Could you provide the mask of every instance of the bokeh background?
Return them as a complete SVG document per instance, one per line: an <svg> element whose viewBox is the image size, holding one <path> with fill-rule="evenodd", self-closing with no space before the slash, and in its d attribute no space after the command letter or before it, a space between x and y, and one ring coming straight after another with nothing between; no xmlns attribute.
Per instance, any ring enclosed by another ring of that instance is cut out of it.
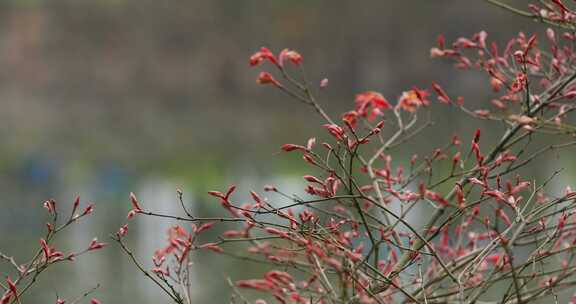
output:
<svg viewBox="0 0 576 304"><path fill-rule="evenodd" d="M429 59L429 52L438 34L444 33L449 40L484 30L500 43L520 31L534 31L535 23L512 15L479 0L392 1L292 0L288 1L176 0L1 0L0 5L0 249L24 262L38 245L47 216L41 202L52 197L62 206L70 205L77 194L96 205L95 215L57 240L57 245L65 251L83 248L94 235L103 241L124 222L129 207L128 192L135 191L147 207L179 213L175 188L182 188L194 212L208 214L219 212L217 204L204 194L209 190L226 188L231 183L239 184L240 196L267 183L277 183L297 193L303 184L299 177L307 171L299 158L278 154L280 144L289 142L302 143L311 135L324 134L316 114L277 91L255 85L256 70L248 67L248 57L262 45L278 51L287 46L303 53L309 80L316 82L325 77L330 79L329 88L321 93L320 101L332 116L352 108L354 94L364 90L379 90L392 101L412 85L427 86L435 79L454 95L463 95L470 104L486 102L491 94L484 74L456 72L447 61ZM28 303L51 303L57 294L69 299L100 283L96 296L105 303L166 303L157 290L131 265L114 244L98 254L84 257L74 264L64 265L43 275L35 292L30 294ZM229 293L225 277L244 278L259 274L256 266L207 256L197 256L193 291L195 303L225 303ZM159 220L140 219L131 225L130 244L142 260L148 262L155 248L165 245L165 229L172 223ZM483 123L457 117L446 107L432 110L441 117L433 130L418 139L419 146L429 150L442 144L434 134L461 132L464 137ZM412 151L401 152L398 157L409 157ZM563 159L566 168L573 164L570 159ZM508 1L524 6L526 1Z"/></svg>

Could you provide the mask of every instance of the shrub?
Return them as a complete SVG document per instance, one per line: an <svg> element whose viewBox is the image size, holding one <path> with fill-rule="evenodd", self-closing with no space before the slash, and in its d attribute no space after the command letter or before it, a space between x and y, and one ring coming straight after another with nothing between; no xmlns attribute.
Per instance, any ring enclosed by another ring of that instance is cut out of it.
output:
<svg viewBox="0 0 576 304"><path fill-rule="evenodd" d="M434 81L429 88L413 87L401 93L394 103L380 92L369 91L356 94L353 108L338 118L330 117L317 100L317 91L329 88L328 79L310 83L305 76L303 55L286 48L277 54L264 47L249 58L250 66L265 68L257 76L257 83L272 87L292 97L318 115L330 140L320 143L313 137L296 144L288 143L279 148L286 153L298 154L311 170L303 176L306 196L288 194L274 184L250 193L251 201L243 204L235 199L236 186L208 193L222 208L223 216L215 218L200 217L189 212L178 191L183 214L165 214L149 211L132 192L129 218L148 216L173 219L177 224L168 230L168 242L153 254L153 269L145 268L125 242L129 224L125 224L112 236L136 267L151 280L175 303L191 303L190 284L192 252L213 252L226 257L252 261L270 267L261 277L230 281L232 303L250 303L243 290L255 290L268 300L283 303L477 303L489 298L504 303L528 303L544 298L558 302L558 293L575 286L576 192L567 187L560 193L549 193L547 188L559 171L539 182L525 170L535 159L575 145L576 127L569 123L576 95L575 12L560 0L542 1L524 11L493 0L486 0L502 8L550 26L543 37L521 33L503 45L489 41L487 32L459 38L449 45L441 35L430 52L431 57L452 61L460 70L478 70L486 75L496 97L481 106L465 103L464 97L451 95ZM448 107L472 120L488 120L503 126L499 139L493 146L482 141L483 130L479 129L472 134L438 136L436 140L442 146L408 155L398 149L431 125L420 114L435 106ZM29 288L21 282L34 269L34 276L51 263L48 242L58 229L51 228L43 248L23 270L14 264L20 274L14 282L8 279L2 303L12 303ZM227 230L215 240L206 243L200 236L216 225L225 226ZM544 136L557 142L541 145L536 139ZM232 244L244 246L242 252L226 250ZM56 220L55 208L48 207ZM254 303L267 303L263 298Z"/></svg>

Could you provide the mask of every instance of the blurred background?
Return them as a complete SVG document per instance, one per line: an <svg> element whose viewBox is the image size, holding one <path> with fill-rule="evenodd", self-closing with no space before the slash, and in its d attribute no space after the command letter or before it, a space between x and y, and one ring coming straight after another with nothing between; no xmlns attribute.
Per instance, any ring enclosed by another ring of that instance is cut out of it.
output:
<svg viewBox="0 0 576 304"><path fill-rule="evenodd" d="M293 0L289 1L173 0L1 0L0 13L0 250L24 263L38 246L47 217L41 202L52 197L62 206L69 206L77 194L96 205L95 215L57 240L58 248L69 251L85 248L94 235L103 241L123 223L129 207L128 192L135 191L146 207L178 213L176 187L184 190L185 199L196 213L209 214L221 211L205 193L209 190L221 190L233 183L239 185L240 198L252 189L259 190L264 183L282 184L287 192L301 192L302 178L306 168L298 157L278 154L280 144L306 142L307 137L325 133L316 114L271 88L255 85L258 69L248 68L248 57L262 45L278 51L286 47L302 52L309 79L314 83L329 77L330 87L319 95L321 104L334 116L353 107L354 93L366 90L381 91L391 101L414 85L426 87L435 79L454 96L463 95L469 104L486 102L491 97L486 77L479 73L464 73L454 70L449 62L429 59L429 50L440 32L450 40L485 30L500 44L520 31L533 31L535 23L512 15L479 0L389 1ZM28 303L51 303L57 295L71 299L100 282L102 286L95 295L105 303L166 303L165 299L129 262L114 244L99 253L81 258L77 263L56 267L42 276ZM225 303L230 293L224 279L229 275L236 279L259 275L254 266L207 256L197 256L193 295L197 303ZM164 245L169 221L138 219L131 227L130 243L143 261L149 262L154 249ZM445 106L432 110L441 117L431 134L460 132L466 136L483 123L460 119ZM443 144L433 136L420 136L417 144L430 150ZM401 152L398 157L409 157L413 152ZM523 7L526 1L515 1Z"/></svg>

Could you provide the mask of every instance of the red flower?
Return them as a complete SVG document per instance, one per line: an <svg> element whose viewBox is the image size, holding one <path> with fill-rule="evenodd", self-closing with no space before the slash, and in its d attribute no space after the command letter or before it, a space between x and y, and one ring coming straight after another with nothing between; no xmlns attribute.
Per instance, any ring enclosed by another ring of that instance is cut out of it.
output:
<svg viewBox="0 0 576 304"><path fill-rule="evenodd" d="M486 260L490 263L494 265L498 264L501 258L501 255L499 254L493 254L486 257Z"/></svg>
<svg viewBox="0 0 576 304"><path fill-rule="evenodd" d="M133 209L134 210L138 212L142 210L139 204L138 200L136 196L132 191L130 194L130 198Z"/></svg>
<svg viewBox="0 0 576 304"><path fill-rule="evenodd" d="M477 116L481 118L486 118L490 116L490 111L483 109L478 109L480 110L475 110L474 113Z"/></svg>
<svg viewBox="0 0 576 304"><path fill-rule="evenodd" d="M235 191L236 187L237 186L231 185L233 186L230 186L226 193L227 194L224 194L218 191L209 191L208 194L212 196L220 198L226 200L228 200L230 195Z"/></svg>
<svg viewBox="0 0 576 304"><path fill-rule="evenodd" d="M456 184L456 191L458 207L461 208L463 208L465 204L466 200L462 190L462 186L460 184Z"/></svg>
<svg viewBox="0 0 576 304"><path fill-rule="evenodd" d="M196 230L195 228L195 233L198 234L199 234L213 227L215 223L216 222L209 222L199 226Z"/></svg>
<svg viewBox="0 0 576 304"><path fill-rule="evenodd" d="M18 302L19 303L17 287L13 281L9 278L7 278L6 281L8 285L8 287L10 291L14 296L15 298Z"/></svg>
<svg viewBox="0 0 576 304"><path fill-rule="evenodd" d="M74 201L73 204L73 209L71 213L74 213L77 209L80 203L80 196L77 196Z"/></svg>
<svg viewBox="0 0 576 304"><path fill-rule="evenodd" d="M224 194L218 191L209 191L208 194L215 197L219 198L222 206L229 211L232 215L237 216L238 216L237 210L232 208L232 203L230 202L230 198L231 194L235 191L236 187L237 186L231 185L228 189L226 193Z"/></svg>
<svg viewBox="0 0 576 304"><path fill-rule="evenodd" d="M443 89L442 87L435 82L432 82L432 87L438 96L438 100L443 103L448 104L452 103L450 98Z"/></svg>
<svg viewBox="0 0 576 304"><path fill-rule="evenodd" d="M473 39L479 43L479 47L483 49L486 49L486 40L488 35L486 31L480 31L480 32L474 35Z"/></svg>
<svg viewBox="0 0 576 304"><path fill-rule="evenodd" d="M311 138L307 141L307 147L306 145L307 150L312 150L312 149L314 146L316 142L316 138L313 137Z"/></svg>
<svg viewBox="0 0 576 304"><path fill-rule="evenodd" d="M527 81L527 75L524 73L517 73L516 76L515 80L512 82L511 87L509 91L510 94L514 94L524 90L526 89Z"/></svg>
<svg viewBox="0 0 576 304"><path fill-rule="evenodd" d="M344 131L342 128L335 124L324 124L323 127L327 129L332 136L339 140L342 140L344 136Z"/></svg>
<svg viewBox="0 0 576 304"><path fill-rule="evenodd" d="M54 213L56 209L56 203L55 201L51 199L52 200L48 200L43 203L44 208L46 208L47 209L49 213Z"/></svg>
<svg viewBox="0 0 576 304"><path fill-rule="evenodd" d="M287 49L283 49L279 55L279 65L283 67L284 65L285 60L289 60L290 61L296 65L300 65L302 63L303 59L301 55L297 52L293 50Z"/></svg>
<svg viewBox="0 0 576 304"><path fill-rule="evenodd" d="M470 48L480 48L479 44L467 38L461 37L457 39L457 40L453 45L454 48L458 49L465 48L463 49Z"/></svg>
<svg viewBox="0 0 576 304"><path fill-rule="evenodd" d="M137 212L134 210L130 210L127 215L127 219L129 220L133 218L136 214Z"/></svg>
<svg viewBox="0 0 576 304"><path fill-rule="evenodd" d="M284 284L288 284L292 282L293 278L289 273L281 271L270 271L265 274L265 278L270 281L275 282L283 283Z"/></svg>
<svg viewBox="0 0 576 304"><path fill-rule="evenodd" d="M352 128L355 128L356 126L358 114L356 111L351 111L344 113L342 116L342 120L348 125Z"/></svg>
<svg viewBox="0 0 576 304"><path fill-rule="evenodd" d="M563 13L567 12L571 12L570 11L560 0L551 0L554 4L558 6Z"/></svg>
<svg viewBox="0 0 576 304"><path fill-rule="evenodd" d="M381 110L390 109L391 107L390 103L384 98L382 94L372 91L366 91L366 92L358 94L355 99L356 107L355 109L358 115L364 117L368 117L369 120L374 119L376 115L381 114ZM373 109L370 112L370 107Z"/></svg>
<svg viewBox="0 0 576 304"><path fill-rule="evenodd" d="M2 298L0 298L0 304L8 304L12 298L12 293L9 291L8 291L3 294Z"/></svg>
<svg viewBox="0 0 576 304"><path fill-rule="evenodd" d="M88 249L87 249L88 251L100 249L106 246L106 243L98 242L97 238L94 238L90 243Z"/></svg>
<svg viewBox="0 0 576 304"><path fill-rule="evenodd" d="M270 227L265 227L264 229L267 233L280 236L282 238L289 238L289 234L288 233L278 229Z"/></svg>
<svg viewBox="0 0 576 304"><path fill-rule="evenodd" d="M441 34L442 35L438 35L436 40L439 48L442 49L446 48L445 47L445 37Z"/></svg>
<svg viewBox="0 0 576 304"><path fill-rule="evenodd" d="M203 249L206 249L211 250L215 252L220 253L224 252L224 250L215 243L207 243L200 246L199 247Z"/></svg>
<svg viewBox="0 0 576 304"><path fill-rule="evenodd" d="M128 225L126 224L124 225L118 230L117 235L121 237L123 237L127 235L128 231Z"/></svg>
<svg viewBox="0 0 576 304"><path fill-rule="evenodd" d="M240 287L241 288L250 288L262 291L268 291L273 289L275 285L271 282L267 280L261 279L252 279L250 280L241 280L236 282L236 286Z"/></svg>
<svg viewBox="0 0 576 304"><path fill-rule="evenodd" d="M260 72L260 73L256 81L256 83L264 85L265 84L271 84L278 87L281 87L281 85L270 73L266 72Z"/></svg>
<svg viewBox="0 0 576 304"><path fill-rule="evenodd" d="M48 260L50 256L51 252L50 248L49 248L47 243L44 239L40 239L40 243L46 260Z"/></svg>
<svg viewBox="0 0 576 304"><path fill-rule="evenodd" d="M556 45L557 43L557 41L555 33L553 29L549 28L546 31L546 33L547 37L551 44Z"/></svg>
<svg viewBox="0 0 576 304"><path fill-rule="evenodd" d="M44 239L40 239L40 242L42 249L46 262L49 262L54 259L58 259L64 256L62 252L54 250L53 248L50 248L46 241Z"/></svg>
<svg viewBox="0 0 576 304"><path fill-rule="evenodd" d="M252 191L250 191L251 196L255 203L255 207L257 208L261 208L262 206L262 199L256 192Z"/></svg>
<svg viewBox="0 0 576 304"><path fill-rule="evenodd" d="M535 123L536 120L534 118L524 115L514 115L514 114L509 116L509 119L521 125L527 125Z"/></svg>
<svg viewBox="0 0 576 304"><path fill-rule="evenodd" d="M260 64L265 60L267 60L274 64L274 65L278 65L277 59L276 58L272 52L267 48L266 47L262 47L259 51L255 53L250 57L250 61L249 61L251 66L256 66Z"/></svg>
<svg viewBox="0 0 576 304"><path fill-rule="evenodd" d="M494 77L491 77L490 79L490 83L493 91L495 92L499 92L500 91L503 84L503 81L498 78Z"/></svg>
<svg viewBox="0 0 576 304"><path fill-rule="evenodd" d="M285 144L281 146L281 149L286 152L290 152L296 150L306 151L308 149L305 147L300 145L290 144Z"/></svg>
<svg viewBox="0 0 576 304"><path fill-rule="evenodd" d="M86 207L82 213L83 216L87 215L92 213L94 209L94 207L92 203L89 203Z"/></svg>
<svg viewBox="0 0 576 304"><path fill-rule="evenodd" d="M475 132L472 143L478 143L480 139L481 135L481 130L479 129L478 128Z"/></svg>
<svg viewBox="0 0 576 304"><path fill-rule="evenodd" d="M439 194L439 193L428 190L424 190L426 198L439 203L446 206L450 204L446 199Z"/></svg>
<svg viewBox="0 0 576 304"><path fill-rule="evenodd" d="M311 175L306 175L302 177L308 182L322 184L323 186L324 182L323 182L317 178Z"/></svg>
<svg viewBox="0 0 576 304"><path fill-rule="evenodd" d="M402 96L400 98L396 108L399 108L408 112L414 113L421 106L426 106L430 104L429 100L426 98L431 94L426 90L421 90L417 88L413 88L412 90L403 92Z"/></svg>

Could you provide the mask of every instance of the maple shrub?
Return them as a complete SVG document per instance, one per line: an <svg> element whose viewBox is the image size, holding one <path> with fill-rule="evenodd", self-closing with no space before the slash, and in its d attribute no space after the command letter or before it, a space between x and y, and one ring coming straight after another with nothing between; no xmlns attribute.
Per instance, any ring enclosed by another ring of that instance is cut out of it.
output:
<svg viewBox="0 0 576 304"><path fill-rule="evenodd" d="M264 47L249 57L250 66L263 68L256 83L280 90L318 114L330 141L317 143L315 138L303 139L301 144L284 144L280 149L286 153L299 154L310 169L304 176L306 196L286 193L274 184L250 193L251 199L248 203L235 200L236 186L208 193L222 208L222 217L202 217L192 213L184 201L182 191L177 192L182 211L180 215L152 212L131 192L128 220L112 237L136 267L175 303L191 303L192 252L210 253L254 262L269 267L260 277L229 281L232 303L488 303L558 302L561 297L568 299L576 284L576 192L566 185L557 186L557 171L543 181L527 174L525 168L554 151L559 153L576 145L576 127L570 124L576 96L576 11L560 0L541 1L523 10L492 0L486 1L549 27L542 36L520 33L503 45L488 41L488 34L482 31L469 38L459 38L449 45L441 35L430 52L431 57L452 61L460 70L477 70L484 73L496 97L485 104L464 102L464 97L452 96L434 81L429 88L412 88L400 94L397 101L391 103L381 92L369 91L357 94L352 109L338 117L330 117L317 100L315 92L330 87L326 78L316 86L306 80L303 69L303 58L297 51L286 49L277 54ZM449 107L471 120L491 120L503 126L495 144L483 144L481 128L470 134L438 136L441 147L416 151L407 157L405 152L394 154L406 141L416 141L420 132L432 126L418 115L432 106ZM54 234L92 211L74 215L79 202L74 203L71 217L58 227L55 204L49 201L45 205L54 218L32 262L20 264L4 254L1 258L14 266L16 276L0 286L4 292L0 304L17 303L43 269L60 261L71 260L80 254L66 255L49 246ZM134 253L127 245L129 223L142 215L175 221L165 245L153 253ZM206 242L205 232L220 224L226 231L210 242ZM151 254L154 267L149 269L138 258ZM94 240L82 253L101 248L104 244ZM552 184L560 193L549 193ZM547 137L542 146L536 138ZM233 244L234 252L226 251Z"/></svg>
<svg viewBox="0 0 576 304"><path fill-rule="evenodd" d="M23 297L28 293L46 270L59 264L76 262L81 256L104 248L107 244L99 241L95 238L88 242L86 247L78 251L66 252L57 248L55 244L62 232L72 229L86 217L90 216L94 211L94 203L88 203L81 207L81 198L77 196L71 205L71 209L64 216L64 211L59 208L57 202L51 199L44 202L43 206L50 215L50 221L46 223L46 229L45 236L39 240L39 247L26 259L24 253L14 257L4 252L0 252L0 261L7 264L12 273L4 275L5 284L0 283L0 304L19 303L24 303ZM71 304L79 303L87 298L98 289L100 285L96 286L73 299L74 300L67 301L57 295L55 300L46 299L46 303ZM89 300L91 304L101 304L99 300L93 298Z"/></svg>

